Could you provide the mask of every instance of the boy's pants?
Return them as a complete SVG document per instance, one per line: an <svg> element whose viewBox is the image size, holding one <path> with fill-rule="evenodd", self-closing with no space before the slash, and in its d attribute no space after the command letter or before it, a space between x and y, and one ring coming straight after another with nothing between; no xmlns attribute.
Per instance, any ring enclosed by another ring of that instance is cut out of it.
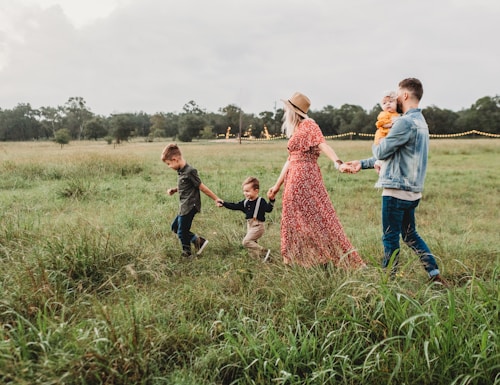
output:
<svg viewBox="0 0 500 385"><path fill-rule="evenodd" d="M251 256L258 258L262 253L265 249L264 247L260 246L257 242L258 239L261 238L265 231L265 223L254 219L248 219L247 222L247 233L242 242L243 246L247 248Z"/></svg>
<svg viewBox="0 0 500 385"><path fill-rule="evenodd" d="M174 220L171 225L171 230L176 233L182 245L183 252L191 254L191 242L193 242L198 238L195 234L190 231L193 220L197 211L194 207L188 214L184 215L178 215Z"/></svg>

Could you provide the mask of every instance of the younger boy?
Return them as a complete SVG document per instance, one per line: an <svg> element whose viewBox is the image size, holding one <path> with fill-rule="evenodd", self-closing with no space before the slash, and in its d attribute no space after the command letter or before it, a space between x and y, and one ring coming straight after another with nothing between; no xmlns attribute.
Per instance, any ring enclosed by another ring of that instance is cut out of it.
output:
<svg viewBox="0 0 500 385"><path fill-rule="evenodd" d="M191 232L191 227L195 214L201 211L201 206L200 191L201 191L216 202L220 199L207 187L201 182L197 170L190 166L183 157L179 147L175 144L169 144L164 149L161 156L161 160L170 168L178 172L178 187L170 188L166 192L171 195L179 193L180 206L178 214L172 223L171 228L173 232L177 234L182 246L182 255L189 258L192 254L191 249L192 242L198 255L200 255L209 241Z"/></svg>
<svg viewBox="0 0 500 385"><path fill-rule="evenodd" d="M259 180L254 177L247 177L242 184L243 194L245 199L236 203L226 202L222 200L218 199L219 207L223 206L232 210L239 210L244 212L247 220L247 231L246 235L242 241L243 246L247 248L251 256L258 258L265 253L264 262L268 260L270 256L270 249L266 249L257 243L258 239L262 237L265 231L265 213L273 210L275 200L271 198L269 203L264 199L258 196L259 192Z"/></svg>

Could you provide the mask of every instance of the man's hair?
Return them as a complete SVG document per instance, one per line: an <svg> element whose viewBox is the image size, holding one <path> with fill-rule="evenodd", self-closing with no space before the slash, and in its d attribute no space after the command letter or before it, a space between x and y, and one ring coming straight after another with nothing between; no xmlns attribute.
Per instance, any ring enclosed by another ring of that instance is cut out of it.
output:
<svg viewBox="0 0 500 385"><path fill-rule="evenodd" d="M182 157L182 153L177 145L178 144L170 143L164 149L161 156L161 159L164 163L166 160L170 160L175 157Z"/></svg>
<svg viewBox="0 0 500 385"><path fill-rule="evenodd" d="M400 82L398 87L403 88L411 92L414 97L419 101L420 101L423 95L423 88L422 84L419 79L413 78L408 78L401 81Z"/></svg>
<svg viewBox="0 0 500 385"><path fill-rule="evenodd" d="M242 186L249 184L252 184L252 188L255 189L260 189L260 187L259 180L255 177L251 177L253 176L249 177L248 177L243 181Z"/></svg>

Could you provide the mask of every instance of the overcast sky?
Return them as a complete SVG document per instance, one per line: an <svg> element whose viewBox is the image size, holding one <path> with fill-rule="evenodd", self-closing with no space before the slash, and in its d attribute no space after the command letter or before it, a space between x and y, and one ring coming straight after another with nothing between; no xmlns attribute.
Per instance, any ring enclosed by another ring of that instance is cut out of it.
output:
<svg viewBox="0 0 500 385"><path fill-rule="evenodd" d="M208 112L215 112L229 104L236 104L248 113L256 113L282 107L280 99L289 97L294 91L301 91L310 97L313 109L318 110L328 105L339 107L345 103L359 105L368 110L377 104L383 91L396 88L400 79L407 77L419 77L424 85L423 107L431 105L456 111L470 107L479 97L500 95L500 0L384 0L306 0L30 0L0 0L0 109L11 109L19 103L30 103L34 108L64 105L70 96L81 96L94 113L105 115L121 112L180 112L185 104L192 100Z"/></svg>

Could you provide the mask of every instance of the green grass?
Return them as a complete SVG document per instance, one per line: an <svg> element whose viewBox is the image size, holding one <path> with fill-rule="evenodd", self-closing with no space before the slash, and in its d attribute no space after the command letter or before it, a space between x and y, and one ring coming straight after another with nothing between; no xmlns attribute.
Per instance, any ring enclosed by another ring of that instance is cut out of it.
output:
<svg viewBox="0 0 500 385"><path fill-rule="evenodd" d="M169 229L178 207L178 196L169 197L164 191L176 184L176 174L159 161L164 143L128 143L115 147L93 142L73 143L62 148L52 143L0 143L0 367L0 382L7 384L164 384L195 385L225 384L500 384L499 272L500 142L496 140L432 140L425 192L416 216L420 232L438 258L442 273L452 284L450 291L428 283L423 268L406 246L402 248L399 277L391 281L379 267L381 253L380 192L373 188L377 175L370 169L355 175L338 174L324 156L319 159L325 183L345 230L370 267L362 271L284 267L279 256L280 195L275 210L268 216L267 231L260 242L273 250L273 261L267 265L250 258L240 244L246 230L243 215L218 207L203 195L203 211L194 218L193 230L211 240L202 257L190 262L181 259L179 242ZM197 168L204 183L225 200L242 200L241 183L250 174L261 179L262 196L275 181L286 158L286 141L235 144L206 142L180 144L189 163ZM370 141L329 141L344 161L370 156Z"/></svg>

